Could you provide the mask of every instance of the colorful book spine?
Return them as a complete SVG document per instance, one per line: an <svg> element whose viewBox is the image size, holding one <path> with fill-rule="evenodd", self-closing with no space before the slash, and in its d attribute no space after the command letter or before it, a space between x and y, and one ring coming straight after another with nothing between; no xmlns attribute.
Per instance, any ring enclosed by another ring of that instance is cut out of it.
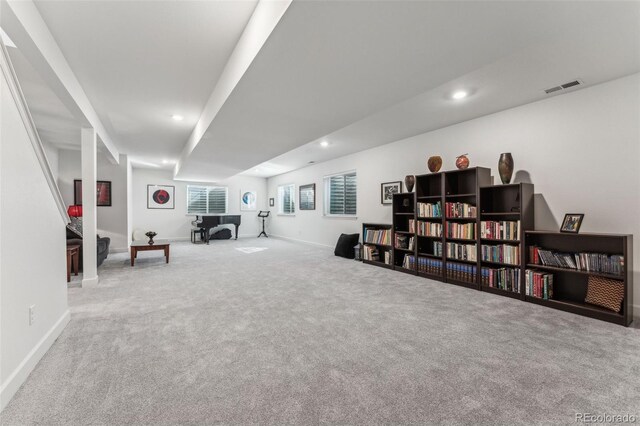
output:
<svg viewBox="0 0 640 426"><path fill-rule="evenodd" d="M364 243L384 245L391 245L391 229L373 229L365 228Z"/></svg>
<svg viewBox="0 0 640 426"><path fill-rule="evenodd" d="M446 218L473 218L477 217L477 208L471 204L455 202L446 202L445 205Z"/></svg>
<svg viewBox="0 0 640 426"><path fill-rule="evenodd" d="M520 221L482 221L481 223L480 234L481 238L485 239L508 240L512 240L516 241L520 239Z"/></svg>
<svg viewBox="0 0 640 426"><path fill-rule="evenodd" d="M446 254L447 258L452 259L473 261L477 261L477 248L476 244L463 244L450 242L446 242Z"/></svg>
<svg viewBox="0 0 640 426"><path fill-rule="evenodd" d="M425 218L442 218L442 208L440 202L434 203L427 203L417 202L417 209L418 217Z"/></svg>
<svg viewBox="0 0 640 426"><path fill-rule="evenodd" d="M467 239L475 239L476 223L461 223L447 222L446 227L446 235L448 238Z"/></svg>
<svg viewBox="0 0 640 426"><path fill-rule="evenodd" d="M553 298L553 275L549 273L527 269L525 273L525 295L548 300Z"/></svg>
<svg viewBox="0 0 640 426"><path fill-rule="evenodd" d="M520 264L520 247L516 245L501 244L503 245L482 245L481 250L481 258L483 261L503 263L503 264L518 265Z"/></svg>

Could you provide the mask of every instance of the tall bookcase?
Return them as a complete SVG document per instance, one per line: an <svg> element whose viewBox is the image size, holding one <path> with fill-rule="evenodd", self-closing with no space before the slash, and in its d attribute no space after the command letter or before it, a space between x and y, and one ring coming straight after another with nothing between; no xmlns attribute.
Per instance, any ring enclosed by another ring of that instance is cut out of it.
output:
<svg viewBox="0 0 640 426"><path fill-rule="evenodd" d="M527 269L546 272L553 274L553 288L552 297L547 299L526 295L525 301L626 326L633 321L633 266L632 235L622 235L586 233L577 234L542 231L527 231L525 234ZM601 253L609 255L620 255L625 257L621 274L613 274L549 266L533 263L529 252L532 246L561 253ZM623 300L620 312L616 312L596 305L585 303L587 293L589 277L596 277L605 278L617 283L623 287Z"/></svg>
<svg viewBox="0 0 640 426"><path fill-rule="evenodd" d="M416 176L415 190L416 196L416 240L417 274L425 278L443 279L444 261L444 234L442 230L444 226L443 202L443 186L444 172ZM421 204L424 208L421 214L420 208Z"/></svg>
<svg viewBox="0 0 640 426"><path fill-rule="evenodd" d="M482 290L524 300L525 249L524 232L534 229L534 185L529 183L512 184L487 186L480 187L480 226L491 224L496 225L484 237L480 232L480 256L481 270L480 285ZM493 272L490 282L489 272ZM508 256L516 252L516 256ZM486 256L490 254L495 256Z"/></svg>
<svg viewBox="0 0 640 426"><path fill-rule="evenodd" d="M416 274L415 264L411 267L406 267L405 260L411 258L415 259L415 233L410 231L410 222L415 220L415 193L398 193L393 195L393 203L392 207L393 211L393 236L392 240L393 248L393 259L394 269L402 272ZM400 238L413 239L414 243L413 248L408 248L400 247L398 241Z"/></svg>
<svg viewBox="0 0 640 426"><path fill-rule="evenodd" d="M444 231L445 276L446 282L470 288L479 289L479 282L480 263L478 234L480 219L480 196L479 187L491 185L491 169L482 167L477 167L468 169L445 172L443 180L444 208ZM464 226L471 227L473 231L473 237L458 238L450 235L451 229ZM472 207L476 210L471 210L463 206ZM447 208L452 205L456 208Z"/></svg>

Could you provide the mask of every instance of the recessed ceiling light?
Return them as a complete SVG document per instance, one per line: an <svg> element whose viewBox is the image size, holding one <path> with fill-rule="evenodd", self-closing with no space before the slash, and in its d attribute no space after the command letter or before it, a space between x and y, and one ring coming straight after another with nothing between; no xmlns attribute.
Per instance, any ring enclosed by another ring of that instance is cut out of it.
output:
<svg viewBox="0 0 640 426"><path fill-rule="evenodd" d="M168 160L164 159L162 161L163 164L167 164L170 162Z"/></svg>
<svg viewBox="0 0 640 426"><path fill-rule="evenodd" d="M322 141L320 144L320 146L325 148L329 146L329 142L325 141Z"/></svg>
<svg viewBox="0 0 640 426"><path fill-rule="evenodd" d="M174 114L173 116L172 114L172 119L177 121L181 121L185 118L181 115Z"/></svg>
<svg viewBox="0 0 640 426"><path fill-rule="evenodd" d="M453 93L452 96L453 99L458 100L462 99L468 96L468 92L464 91L465 90L461 90Z"/></svg>
<svg viewBox="0 0 640 426"><path fill-rule="evenodd" d="M259 173L259 169L255 169L256 174L258 171Z"/></svg>

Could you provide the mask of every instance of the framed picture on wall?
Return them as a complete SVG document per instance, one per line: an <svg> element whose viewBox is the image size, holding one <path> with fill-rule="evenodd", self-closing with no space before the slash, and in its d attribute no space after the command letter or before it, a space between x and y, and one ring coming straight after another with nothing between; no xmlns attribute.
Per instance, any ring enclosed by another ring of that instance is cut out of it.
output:
<svg viewBox="0 0 640 426"><path fill-rule="evenodd" d="M315 210L315 183L312 184L302 185L299 188L299 210Z"/></svg>
<svg viewBox="0 0 640 426"><path fill-rule="evenodd" d="M585 214L566 214L561 227L560 232L571 233L578 233L583 219Z"/></svg>
<svg viewBox="0 0 640 426"><path fill-rule="evenodd" d="M240 211L255 211L257 204L257 191L241 191L241 200Z"/></svg>
<svg viewBox="0 0 640 426"><path fill-rule="evenodd" d="M395 182L389 182L381 184L381 204L386 205L391 205L393 200L393 194L402 192L402 181L397 181Z"/></svg>
<svg viewBox="0 0 640 426"><path fill-rule="evenodd" d="M147 187L147 209L175 209L175 187L168 185L155 185L149 184Z"/></svg>
<svg viewBox="0 0 640 426"><path fill-rule="evenodd" d="M96 202L97 206L112 206L111 185L111 181L97 181L96 186ZM74 179L74 205L82 205L82 180L78 179Z"/></svg>

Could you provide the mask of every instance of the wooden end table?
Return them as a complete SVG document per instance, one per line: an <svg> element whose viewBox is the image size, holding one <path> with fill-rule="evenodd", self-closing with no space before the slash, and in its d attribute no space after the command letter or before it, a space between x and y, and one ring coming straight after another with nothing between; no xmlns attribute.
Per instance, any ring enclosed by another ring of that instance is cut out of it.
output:
<svg viewBox="0 0 640 426"><path fill-rule="evenodd" d="M131 253L130 257L131 261L131 266L134 266L135 260L137 256L138 251L163 250L166 259L166 263L169 263L170 245L169 241L165 240L155 240L153 244L149 244L148 241L134 241L131 245Z"/></svg>
<svg viewBox="0 0 640 426"><path fill-rule="evenodd" d="M79 261L80 245L76 244L71 244L66 247L67 270L67 282L70 282L71 278L71 272L73 271L75 276L79 275L78 274L79 268Z"/></svg>

